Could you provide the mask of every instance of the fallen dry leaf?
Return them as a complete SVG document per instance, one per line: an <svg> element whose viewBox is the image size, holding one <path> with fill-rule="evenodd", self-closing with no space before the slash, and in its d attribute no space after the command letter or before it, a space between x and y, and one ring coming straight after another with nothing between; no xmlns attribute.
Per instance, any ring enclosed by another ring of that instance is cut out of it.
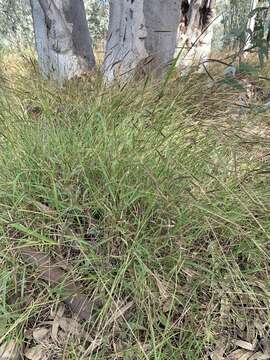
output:
<svg viewBox="0 0 270 360"><path fill-rule="evenodd" d="M235 340L234 342L233 340L234 345L242 349L248 350L251 351L255 351L256 347L256 343L254 344L252 344L246 341L239 340Z"/></svg>
<svg viewBox="0 0 270 360"><path fill-rule="evenodd" d="M42 328L37 328L33 330L33 339L38 343L39 343L47 339L50 335L50 329L44 327Z"/></svg>
<svg viewBox="0 0 270 360"><path fill-rule="evenodd" d="M19 360L20 358L20 346L17 341L13 340L7 342L0 346L0 359L3 360Z"/></svg>
<svg viewBox="0 0 270 360"><path fill-rule="evenodd" d="M213 352L209 354L211 359L212 360L224 360L225 348L223 344L222 344L218 346L217 346L215 350Z"/></svg>
<svg viewBox="0 0 270 360"><path fill-rule="evenodd" d="M82 325L74 318L70 318L62 317L63 318L59 319L59 325L62 330L66 333L66 337L68 335L72 335L78 337L78 338L82 338L86 341L93 342L93 338L85 331L84 330Z"/></svg>
<svg viewBox="0 0 270 360"><path fill-rule="evenodd" d="M88 341L92 342L93 340L84 330L82 325L79 322L77 318L69 318L64 316L65 308L64 306L60 306L56 313L51 315L54 317L52 325L51 338L52 338L54 342L62 342L64 337L65 338L66 338L71 335L75 336L79 338L83 338Z"/></svg>
<svg viewBox="0 0 270 360"><path fill-rule="evenodd" d="M60 325L59 322L60 319L64 314L65 309L64 306L61 305L58 309L55 315L54 316L54 320L53 320L51 336L53 340L53 341L57 342L58 338L58 330Z"/></svg>
<svg viewBox="0 0 270 360"><path fill-rule="evenodd" d="M38 201L33 201L33 204L37 207L39 211L48 215L50 215L56 212L52 209L46 205Z"/></svg>
<svg viewBox="0 0 270 360"><path fill-rule="evenodd" d="M46 360L47 358L46 354L46 350L43 345L38 345L31 348L30 348L26 351L24 355L25 355L26 359L31 360Z"/></svg>
<svg viewBox="0 0 270 360"><path fill-rule="evenodd" d="M258 352L256 353L249 358L248 360L268 360L270 359L270 355L267 353Z"/></svg>
<svg viewBox="0 0 270 360"><path fill-rule="evenodd" d="M84 332L82 329L81 325L74 319L63 317L59 319L59 325L67 334L74 335L80 337L80 335L83 336L82 332Z"/></svg>
<svg viewBox="0 0 270 360"><path fill-rule="evenodd" d="M221 299L220 304L220 317L221 321L227 319L230 313L231 305L230 301L227 296L223 296Z"/></svg>
<svg viewBox="0 0 270 360"><path fill-rule="evenodd" d="M162 309L164 313L168 313L171 309L172 305L172 299L167 299L163 304Z"/></svg>
<svg viewBox="0 0 270 360"><path fill-rule="evenodd" d="M234 351L228 356L228 360L249 360L249 358L254 354L252 353L254 352L243 349L239 349Z"/></svg>

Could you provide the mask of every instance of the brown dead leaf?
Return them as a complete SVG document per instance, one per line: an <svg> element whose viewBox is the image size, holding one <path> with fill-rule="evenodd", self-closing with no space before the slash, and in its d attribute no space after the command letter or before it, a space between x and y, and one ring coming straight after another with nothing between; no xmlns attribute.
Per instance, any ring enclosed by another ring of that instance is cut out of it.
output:
<svg viewBox="0 0 270 360"><path fill-rule="evenodd" d="M33 339L38 343L43 342L43 341L48 339L50 335L50 329L43 327L41 328L37 328L33 330Z"/></svg>
<svg viewBox="0 0 270 360"><path fill-rule="evenodd" d="M233 340L234 345L242 349L248 350L251 351L255 351L256 347L256 343L254 344L252 344L246 341L239 340L235 340L234 342Z"/></svg>
<svg viewBox="0 0 270 360"><path fill-rule="evenodd" d="M66 333L66 336L72 335L78 338L82 338L86 341L91 342L93 342L93 338L84 330L82 325L74 318L70 318L62 317L63 318L59 319L59 325L62 330Z"/></svg>
<svg viewBox="0 0 270 360"><path fill-rule="evenodd" d="M168 313L171 309L172 305L172 298L171 300L170 298L166 300L163 304L162 309L164 313Z"/></svg>
<svg viewBox="0 0 270 360"><path fill-rule="evenodd" d="M66 338L71 335L75 336L79 338L83 338L88 341L92 341L93 340L84 330L82 326L79 322L77 318L69 318L64 316L65 309L64 306L60 306L56 313L52 315L54 316L54 318L52 326L52 329L51 336L54 342L62 342L64 337Z"/></svg>
<svg viewBox="0 0 270 360"><path fill-rule="evenodd" d="M75 319L74 319L63 317L59 319L59 326L60 326L62 330L64 330L67 334L72 335L79 337L83 337L84 330L83 332L82 327Z"/></svg>
<svg viewBox="0 0 270 360"><path fill-rule="evenodd" d="M221 345L217 347L213 352L209 354L211 359L212 360L224 360L225 349L223 345Z"/></svg>
<svg viewBox="0 0 270 360"><path fill-rule="evenodd" d="M46 350L43 345L38 345L28 349L25 353L24 356L25 354L26 359L31 360L45 360L48 358L46 354Z"/></svg>
<svg viewBox="0 0 270 360"><path fill-rule="evenodd" d="M254 354L252 353L254 352L243 349L239 349L234 351L228 356L228 360L247 360Z"/></svg>
<svg viewBox="0 0 270 360"><path fill-rule="evenodd" d="M72 296L71 296L64 300L64 301L69 307L80 319L80 320L84 320L88 321L91 319L92 313L92 304L91 300L89 300L88 296L87 296L83 294L77 293Z"/></svg>
<svg viewBox="0 0 270 360"><path fill-rule="evenodd" d="M54 318L52 328L51 336L53 340L53 341L57 342L58 338L58 331L60 324L59 322L61 318L64 314L65 309L64 306L60 305L57 311L54 315Z"/></svg>
<svg viewBox="0 0 270 360"><path fill-rule="evenodd" d="M50 283L50 285L55 286L63 284L63 290L68 294L72 293L76 293L77 287L75 283L71 280L67 283L66 279L68 278L67 274L63 270L57 263L46 254L35 250L34 248L28 247L23 247L18 250L23 260L24 260L31 265L35 265L38 269L40 278Z"/></svg>
<svg viewBox="0 0 270 360"><path fill-rule="evenodd" d="M221 321L227 319L230 313L231 305L230 301L227 296L222 296L220 303L220 317Z"/></svg>
<svg viewBox="0 0 270 360"><path fill-rule="evenodd" d="M5 343L0 346L0 359L3 360L18 360L21 358L20 353L20 346L17 341L13 340L10 341Z"/></svg>
<svg viewBox="0 0 270 360"><path fill-rule="evenodd" d="M270 359L270 355L267 353L258 352L256 353L249 358L249 360L268 360Z"/></svg>
<svg viewBox="0 0 270 360"><path fill-rule="evenodd" d="M54 213L55 213L55 211L46 205L38 201L33 201L33 203L37 208L39 211L45 214L50 215Z"/></svg>

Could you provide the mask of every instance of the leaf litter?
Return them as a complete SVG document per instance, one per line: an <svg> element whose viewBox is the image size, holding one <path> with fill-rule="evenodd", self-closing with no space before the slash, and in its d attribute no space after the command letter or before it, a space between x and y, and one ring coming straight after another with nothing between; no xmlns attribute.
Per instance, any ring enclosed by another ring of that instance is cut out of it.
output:
<svg viewBox="0 0 270 360"><path fill-rule="evenodd" d="M46 254L36 250L32 247L27 246L17 249L18 254L26 264L32 266L36 274L35 277L44 280L52 290L56 289L60 284L63 296L62 302L56 311L51 310L49 322L48 318L30 330L25 330L25 334L27 343L24 353L25 359L34 360L60 359L67 346L69 341L78 345L83 355L91 353L99 348L104 341L103 336L99 331L92 336L86 331L82 323L88 324L92 317L92 308L93 304L86 295L83 294L83 288L69 276L69 274L57 261ZM125 321L125 315L132 306L133 302L127 299L123 300L115 301L111 310L111 316L104 324L103 329L109 329L117 323ZM17 360L17 358L7 358L7 360ZM82 341L84 345L81 347Z"/></svg>
<svg viewBox="0 0 270 360"><path fill-rule="evenodd" d="M245 293L237 293L231 292L229 287L220 291L219 308L217 319L220 324L221 321L223 330L218 334L215 347L213 351L206 350L206 357L203 359L212 360L270 360L270 333L268 321L261 312L260 307L255 306L254 308L242 306L248 301L245 297ZM234 319L231 315L232 313L239 314ZM242 308L242 312L238 311Z"/></svg>
<svg viewBox="0 0 270 360"><path fill-rule="evenodd" d="M57 311L51 311L51 319L48 321L44 321L44 324L39 324L39 326L27 332L28 345L25 350L24 353L25 358L31 360L45 360L53 358L61 358L65 348L71 340L76 343L78 343L82 340L91 343L93 340L84 328L77 316L69 317L67 315L67 309L64 304L60 304ZM6 360L13 360L13 358L8 359Z"/></svg>
<svg viewBox="0 0 270 360"><path fill-rule="evenodd" d="M230 351L226 353L226 347L224 344L220 345L217 345L215 350L209 354L208 359L215 360L269 360L270 358L269 338L264 338L266 337L261 338L256 336L256 337L252 343L247 341L238 339L236 340L232 340L228 347L231 346L234 348Z"/></svg>

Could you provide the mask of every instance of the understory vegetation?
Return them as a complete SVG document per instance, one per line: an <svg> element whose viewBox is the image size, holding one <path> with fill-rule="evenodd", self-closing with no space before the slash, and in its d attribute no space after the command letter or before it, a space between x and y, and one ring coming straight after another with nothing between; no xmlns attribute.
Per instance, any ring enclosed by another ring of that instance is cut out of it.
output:
<svg viewBox="0 0 270 360"><path fill-rule="evenodd" d="M210 66L211 78L206 73L190 75L180 81L173 75L161 84L150 81L106 88L98 76L72 81L56 92L54 85L41 79L33 56L2 55L0 94L0 268L0 341L16 341L21 352L38 344L35 329L49 329L66 296L66 284L71 281L89 301L87 321L74 320L79 329L69 328L68 336L62 335L65 329L59 321L57 336L39 342L45 359L154 359L223 359L214 356L218 351L228 354L238 349L235 341L240 339L252 343L266 337L269 331L269 303L270 191L269 185L270 163L269 113L257 103L240 103L247 91L224 78L222 65ZM21 252L30 248L45 254L66 274L55 284L34 261L26 261ZM253 74L239 73L238 79L251 82L268 93L269 80L258 79L268 73L266 69ZM66 320L75 318L66 305L62 313Z"/></svg>

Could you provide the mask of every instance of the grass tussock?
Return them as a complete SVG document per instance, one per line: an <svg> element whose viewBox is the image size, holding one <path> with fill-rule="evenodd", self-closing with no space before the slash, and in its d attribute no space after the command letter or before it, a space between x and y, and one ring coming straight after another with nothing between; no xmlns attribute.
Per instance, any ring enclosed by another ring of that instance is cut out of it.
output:
<svg viewBox="0 0 270 360"><path fill-rule="evenodd" d="M50 356L66 359L190 359L206 359L221 343L228 353L234 349L232 340L240 339L252 342L260 329L260 337L265 335L269 318L269 256L270 238L269 139L264 132L251 132L254 127L265 129L269 124L268 113L245 112L237 114L231 100L237 90L216 85L205 75L195 75L185 80L169 80L166 85L145 83L105 88L99 78L76 80L61 89L40 79L34 62L23 58L12 64L5 61L2 67L0 97L0 268L0 337L3 342L16 338L27 347L33 346L33 338L27 340L26 333L40 326L47 326L51 315L64 298L60 286L52 287L38 276L35 268L24 263L17 251L28 246L48 254L66 270L67 279L77 283L92 304L91 319L82 325L93 341L86 337L71 336L50 350Z"/></svg>

